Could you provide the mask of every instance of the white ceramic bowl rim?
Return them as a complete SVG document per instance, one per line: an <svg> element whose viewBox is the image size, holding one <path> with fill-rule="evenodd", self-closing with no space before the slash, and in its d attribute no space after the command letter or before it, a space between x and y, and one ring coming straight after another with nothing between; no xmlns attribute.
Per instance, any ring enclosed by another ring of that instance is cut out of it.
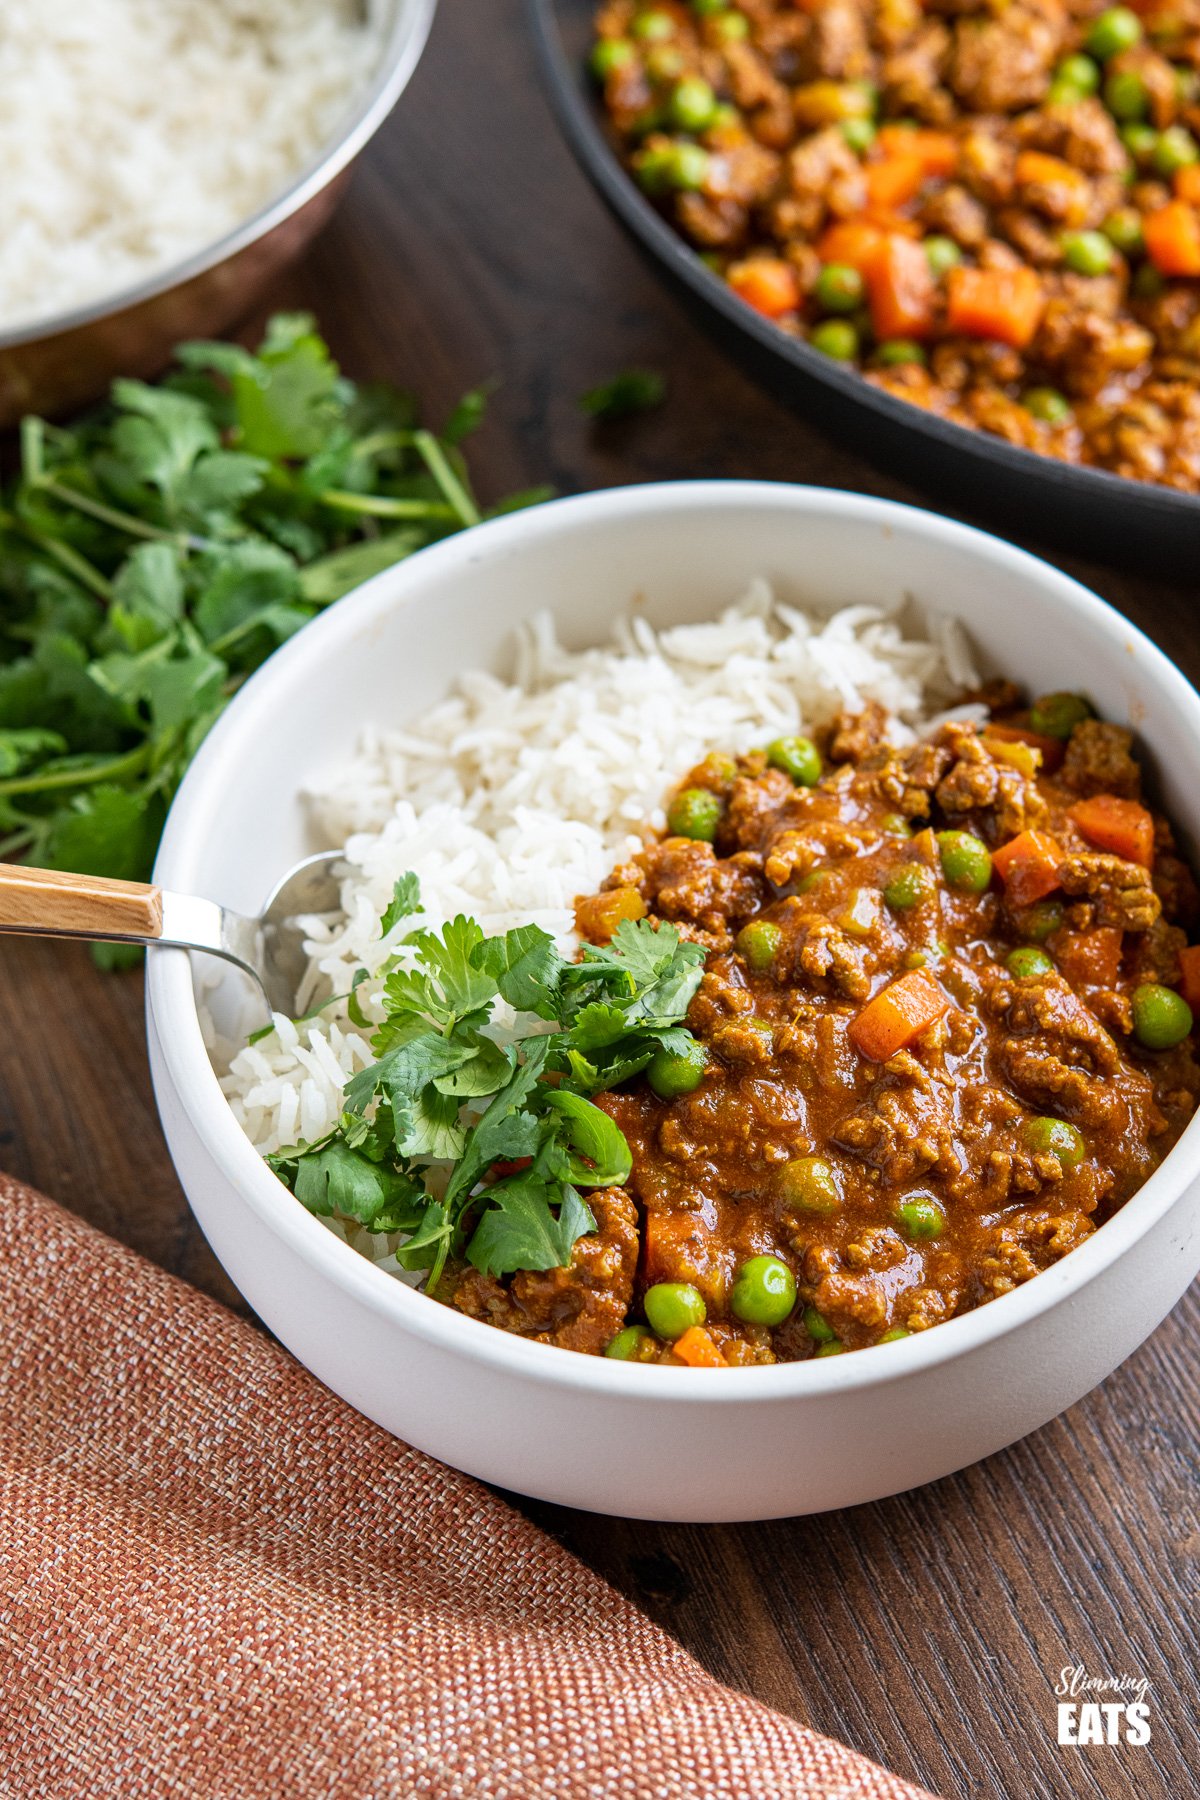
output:
<svg viewBox="0 0 1200 1800"><path fill-rule="evenodd" d="M546 1384L628 1399L722 1402L836 1394L894 1379L968 1355L1081 1291L1149 1229L1200 1174L1200 1118L1195 1119L1146 1184L1096 1233L1059 1262L1006 1295L905 1340L835 1358L717 1371L634 1365L530 1342L456 1312L389 1276L311 1216L268 1169L232 1116L204 1047L187 952L163 948L148 956L147 1008L174 1085L197 1133L243 1199L297 1255L361 1303L447 1350ZM698 481L615 488L549 503L475 527L372 579L308 625L251 678L203 744L170 811L154 879L171 888L197 879L189 815L219 812L219 794L236 775L225 746L248 711L269 708L274 685L303 663L329 665L343 636L353 634L431 582L470 577L472 566L494 556L512 556L529 539L568 533L583 516L599 516L619 531L622 521L661 507L680 513L777 507L799 515L817 509L866 528L916 528L930 539L966 550L1036 585L1081 629L1108 642L1117 661L1133 647L1160 701L1181 711L1200 744L1200 697L1177 668L1125 618L1072 578L1002 540L918 508L842 491L753 482Z"/></svg>
<svg viewBox="0 0 1200 1800"><path fill-rule="evenodd" d="M135 282L106 293L80 307L56 314L18 319L12 329L0 330L0 351L51 338L140 305L173 288L181 286L236 255L296 213L337 177L379 129L411 78L428 38L437 0L394 0L394 12L376 67L362 91L352 97L333 140L323 144L287 186L234 228L182 259Z"/></svg>

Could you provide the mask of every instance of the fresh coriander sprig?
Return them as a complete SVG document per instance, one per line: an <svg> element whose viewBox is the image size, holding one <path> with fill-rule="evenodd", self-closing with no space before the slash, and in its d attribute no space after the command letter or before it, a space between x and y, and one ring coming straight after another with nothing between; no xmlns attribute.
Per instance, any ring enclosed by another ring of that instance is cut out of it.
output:
<svg viewBox="0 0 1200 1800"><path fill-rule="evenodd" d="M158 386L118 380L107 406L68 428L27 417L20 431L20 469L0 499L0 854L66 869L135 879L148 875L168 803L196 748L247 675L316 613L360 582L480 517L460 445L484 414L484 393L468 394L439 436L421 427L412 397L390 387L357 386L343 378L309 317L282 314L271 321L257 353L226 342L181 345L175 370ZM497 512L546 497L541 491L504 502Z"/></svg>
<svg viewBox="0 0 1200 1800"><path fill-rule="evenodd" d="M623 1133L590 1096L636 1075L660 1049L684 1054L693 1042L682 1021L700 980L705 952L669 926L623 920L609 946L585 946L579 963L565 962L547 933L531 924L488 939L476 921L460 916L438 932L415 928L384 971L384 1018L371 1039L378 1061L349 1080L339 1127L318 1143L287 1148L267 1161L310 1210L351 1220L371 1230L407 1233L396 1255L404 1268L427 1271L428 1286L435 1289L448 1260L466 1261L490 1276L567 1265L577 1238L596 1227L580 1191L626 1181L632 1161ZM380 925L385 936L419 911L419 887L410 873L400 881ZM525 1030L501 1036L492 1026L498 998L530 1022Z"/></svg>

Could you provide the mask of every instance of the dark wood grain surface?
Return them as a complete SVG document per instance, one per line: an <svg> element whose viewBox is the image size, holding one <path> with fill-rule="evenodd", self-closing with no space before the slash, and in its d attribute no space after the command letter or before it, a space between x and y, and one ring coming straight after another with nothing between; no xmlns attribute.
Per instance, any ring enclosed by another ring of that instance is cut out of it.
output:
<svg viewBox="0 0 1200 1800"><path fill-rule="evenodd" d="M651 1526L529 1505L527 1511L676 1634L714 1674L950 1796L1183 1800L1200 1793L1198 1709L1200 1306L1195 1289L1147 1344L1099 1390L1035 1436L961 1475L891 1501L814 1519L722 1528ZM444 415L463 388L494 376L500 383L473 461L484 496L548 480L564 491L656 478L715 475L804 480L922 499L829 445L745 378L678 309L620 234L571 163L537 88L518 0L444 0L428 54L402 106L360 167L342 214L272 303L312 305L351 374L392 377L420 388L431 416ZM238 1301L191 1220L160 1138L146 1067L138 977L100 977L76 948L6 941L0 947L0 1162L149 1256L235 1305ZM1150 1747L1056 1747L1054 1681L1068 1664L1150 1679ZM1138 622L1196 678L1200 676L1195 569L1181 569L1177 587L1057 557ZM659 413L618 427L591 428L575 405L578 393L633 362L668 372L670 401Z"/></svg>

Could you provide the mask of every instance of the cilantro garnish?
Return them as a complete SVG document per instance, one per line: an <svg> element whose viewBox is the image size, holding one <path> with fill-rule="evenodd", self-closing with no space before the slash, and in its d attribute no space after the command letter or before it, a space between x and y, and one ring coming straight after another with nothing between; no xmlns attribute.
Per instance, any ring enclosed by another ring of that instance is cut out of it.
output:
<svg viewBox="0 0 1200 1800"><path fill-rule="evenodd" d="M346 1083L344 1113L336 1131L318 1144L294 1146L267 1160L309 1210L408 1235L396 1255L404 1268L426 1271L432 1289L449 1261L470 1263L490 1276L567 1265L576 1240L596 1226L580 1190L623 1183L631 1171L630 1149L614 1120L589 1097L636 1075L660 1048L679 1053L691 1040L682 1020L701 979L705 951L666 924L623 921L608 947L585 946L580 962L566 963L548 933L531 924L488 939L476 921L460 916L441 928L412 930L384 968L384 1019L370 1040L378 1060ZM419 884L412 874L402 877L381 923L385 934L420 911ZM518 1013L517 1028L502 1035L492 1027L498 998Z"/></svg>
<svg viewBox="0 0 1200 1800"><path fill-rule="evenodd" d="M665 377L657 371L636 368L623 371L580 396L579 405L583 412L599 420L615 420L656 409L664 402L667 389Z"/></svg>
<svg viewBox="0 0 1200 1800"><path fill-rule="evenodd" d="M271 321L256 353L230 343L190 343L178 348L176 369L158 386L117 380L107 406L66 429L29 417L21 429L19 472L0 497L0 855L82 872L131 878L148 876L169 801L198 745L240 684L285 639L359 582L481 517L459 445L483 416L484 394L467 395L439 436L420 427L411 397L389 387L359 387L343 378L308 316L282 314ZM496 512L545 497L539 493L515 497Z"/></svg>

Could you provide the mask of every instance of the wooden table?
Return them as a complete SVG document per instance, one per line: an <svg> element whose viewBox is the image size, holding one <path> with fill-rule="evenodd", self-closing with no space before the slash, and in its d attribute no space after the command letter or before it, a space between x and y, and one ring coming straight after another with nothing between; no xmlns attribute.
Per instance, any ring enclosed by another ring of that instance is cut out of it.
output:
<svg viewBox="0 0 1200 1800"><path fill-rule="evenodd" d="M656 1527L529 1505L529 1513L675 1633L714 1674L948 1795L1183 1800L1200 1790L1196 1697L1198 1568L1198 1298L1195 1290L1140 1352L1073 1411L1016 1447L931 1488L838 1515L743 1527ZM313 307L349 373L393 378L420 388L429 417L442 418L464 388L494 376L501 382L472 461L484 497L548 480L564 492L663 477L714 475L806 480L920 499L829 445L747 380L687 319L603 211L558 138L531 65L519 0L444 0L428 54L396 117L367 155L338 220L273 302ZM0 1162L168 1268L238 1305L188 1212L159 1133L145 1062L139 978L98 976L84 955L61 947L5 942L0 983ZM1068 1664L1150 1678L1153 1738L1149 1748L1057 1748L1055 1680ZM1068 566L1142 625L1195 677L1200 676L1193 587L1166 587L1073 560ZM657 414L605 430L590 427L575 403L580 392L631 363L664 369L671 380L670 402Z"/></svg>

